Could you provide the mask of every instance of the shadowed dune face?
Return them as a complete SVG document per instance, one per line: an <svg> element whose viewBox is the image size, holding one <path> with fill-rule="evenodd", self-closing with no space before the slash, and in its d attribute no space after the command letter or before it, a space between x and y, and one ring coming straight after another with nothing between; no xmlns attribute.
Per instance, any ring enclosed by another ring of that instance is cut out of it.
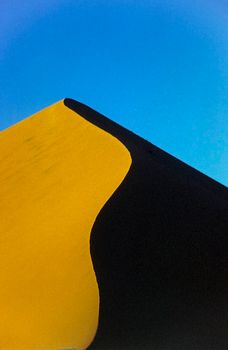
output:
<svg viewBox="0 0 228 350"><path fill-rule="evenodd" d="M85 349L91 342L97 330L99 304L99 294L90 254L89 240L93 224L100 210L122 181L128 172L131 162L129 152L116 138L87 121L60 102L0 133L0 211L1 215L0 232L0 348L6 350L56 350L66 348Z"/></svg>
<svg viewBox="0 0 228 350"><path fill-rule="evenodd" d="M91 240L91 255L99 287L100 299L99 325L95 340L89 349L105 350L227 350L228 340L228 266L227 262L228 242L228 193L225 187L178 160L84 105L68 99L64 104L91 122L118 138L131 151L132 163L129 173L99 214L92 229Z"/></svg>

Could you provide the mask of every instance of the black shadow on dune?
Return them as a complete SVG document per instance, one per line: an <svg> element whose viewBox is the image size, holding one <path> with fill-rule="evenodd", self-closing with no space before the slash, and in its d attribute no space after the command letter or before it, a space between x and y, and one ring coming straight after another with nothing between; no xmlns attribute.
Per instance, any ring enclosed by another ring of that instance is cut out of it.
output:
<svg viewBox="0 0 228 350"><path fill-rule="evenodd" d="M98 332L90 350L126 350L130 349L167 350L228 350L228 193L225 187L103 116L83 104L66 98L65 105L86 119L119 139L130 151L132 158L132 166L125 179L98 215L91 234L91 254L100 292L100 311Z"/></svg>

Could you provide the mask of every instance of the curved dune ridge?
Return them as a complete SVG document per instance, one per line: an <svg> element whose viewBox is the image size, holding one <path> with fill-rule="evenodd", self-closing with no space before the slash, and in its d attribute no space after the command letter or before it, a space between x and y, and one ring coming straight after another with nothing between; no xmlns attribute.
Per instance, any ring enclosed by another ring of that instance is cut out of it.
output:
<svg viewBox="0 0 228 350"><path fill-rule="evenodd" d="M228 350L228 285L227 281L228 271L227 257L228 247L228 193L227 188L187 165L88 107L73 100L65 99L65 105L91 122L119 139L129 149L132 159L132 164L128 174L98 215L92 229L91 240L91 255L99 287L100 302L99 327L90 349L99 350Z"/></svg>
<svg viewBox="0 0 228 350"><path fill-rule="evenodd" d="M97 329L99 308L99 293L91 259L89 242L91 230L98 213L126 176L131 164L131 157L126 147L113 136L83 118L64 105L63 100L0 133L0 211L1 215L0 228L0 349L9 350L57 350L70 348L80 350L86 349L93 339Z"/></svg>

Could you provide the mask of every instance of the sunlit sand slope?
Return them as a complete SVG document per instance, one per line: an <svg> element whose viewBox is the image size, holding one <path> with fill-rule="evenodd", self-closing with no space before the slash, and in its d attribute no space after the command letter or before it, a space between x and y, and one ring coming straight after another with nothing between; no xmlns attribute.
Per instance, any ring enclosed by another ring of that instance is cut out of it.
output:
<svg viewBox="0 0 228 350"><path fill-rule="evenodd" d="M96 332L98 320L99 294L90 254L89 240L93 224L100 210L125 177L131 164L131 159L126 147L111 135L87 121L60 102L0 133L0 291L0 349L9 350L58 350L67 348L84 349L90 344Z"/></svg>

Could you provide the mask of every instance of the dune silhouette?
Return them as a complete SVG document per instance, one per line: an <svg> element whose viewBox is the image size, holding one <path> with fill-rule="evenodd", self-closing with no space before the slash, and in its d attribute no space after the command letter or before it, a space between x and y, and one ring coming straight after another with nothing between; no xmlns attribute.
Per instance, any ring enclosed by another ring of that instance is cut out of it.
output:
<svg viewBox="0 0 228 350"><path fill-rule="evenodd" d="M68 348L72 349L121 350L131 349L162 350L227 350L228 338L228 258L228 197L227 188L83 104L71 99L66 99L7 129L0 134L1 182L1 203L0 306L1 310L0 329L0 348L8 350L51 350Z"/></svg>

